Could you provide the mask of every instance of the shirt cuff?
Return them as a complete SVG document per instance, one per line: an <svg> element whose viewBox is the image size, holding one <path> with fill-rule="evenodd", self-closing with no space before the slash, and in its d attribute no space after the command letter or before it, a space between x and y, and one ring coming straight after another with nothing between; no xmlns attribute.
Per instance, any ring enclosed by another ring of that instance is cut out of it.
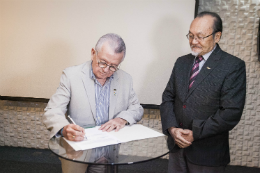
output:
<svg viewBox="0 0 260 173"><path fill-rule="evenodd" d="M62 131L63 133L63 127L62 129L58 131L55 135L55 137L58 137L56 138L60 137L64 137Z"/></svg>

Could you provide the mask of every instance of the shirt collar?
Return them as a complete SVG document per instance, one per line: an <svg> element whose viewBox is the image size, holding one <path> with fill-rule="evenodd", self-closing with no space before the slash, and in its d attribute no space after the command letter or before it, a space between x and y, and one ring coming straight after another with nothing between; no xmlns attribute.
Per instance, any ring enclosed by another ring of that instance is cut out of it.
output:
<svg viewBox="0 0 260 173"><path fill-rule="evenodd" d="M207 61L207 60L214 50L215 50L216 46L215 44L215 47L209 52L203 55L202 55L204 60Z"/></svg>

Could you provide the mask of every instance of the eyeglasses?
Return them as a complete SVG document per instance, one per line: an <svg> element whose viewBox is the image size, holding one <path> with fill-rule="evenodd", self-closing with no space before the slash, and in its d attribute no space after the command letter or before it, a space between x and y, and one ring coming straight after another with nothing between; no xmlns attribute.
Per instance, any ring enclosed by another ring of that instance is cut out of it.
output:
<svg viewBox="0 0 260 173"><path fill-rule="evenodd" d="M113 72L117 71L118 69L119 71L119 68L114 66L109 65L105 62L103 62L99 60L98 61L98 66L102 68L107 68L105 67L109 66L109 70Z"/></svg>
<svg viewBox="0 0 260 173"><path fill-rule="evenodd" d="M107 68L105 67L109 66L109 70L113 72L117 72L115 71L119 70L119 68L111 65L109 65L105 62L103 62L99 60L97 60L98 64L98 66L102 68ZM96 54L97 56L97 51Z"/></svg>
<svg viewBox="0 0 260 173"><path fill-rule="evenodd" d="M217 32L213 32L213 33L207 36L203 37L195 37L193 34L189 33L185 36L188 38L188 40L192 41L194 39L197 41L201 42L202 41L206 38L216 33Z"/></svg>

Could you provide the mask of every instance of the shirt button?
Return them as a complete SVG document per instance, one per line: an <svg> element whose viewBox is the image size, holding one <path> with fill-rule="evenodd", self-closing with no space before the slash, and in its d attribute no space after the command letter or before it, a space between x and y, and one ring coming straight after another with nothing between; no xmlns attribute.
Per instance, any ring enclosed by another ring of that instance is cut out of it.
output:
<svg viewBox="0 0 260 173"><path fill-rule="evenodd" d="M186 105L183 105L184 110L186 107Z"/></svg>

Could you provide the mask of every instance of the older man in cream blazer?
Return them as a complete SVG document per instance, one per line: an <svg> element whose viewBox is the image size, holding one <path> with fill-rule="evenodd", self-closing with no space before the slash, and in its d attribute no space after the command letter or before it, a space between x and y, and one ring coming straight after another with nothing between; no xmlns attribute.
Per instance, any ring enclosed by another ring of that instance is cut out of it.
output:
<svg viewBox="0 0 260 173"><path fill-rule="evenodd" d="M101 125L100 129L104 131L119 130L127 124L133 124L137 122L142 118L143 110L133 89L133 84L131 76L118 68L120 64L124 59L126 50L124 42L121 37L115 34L106 34L99 39L95 47L91 51L91 60L81 65L70 67L64 70L61 77L60 84L56 92L51 98L45 110L43 121L50 133L50 138L56 135L62 135L67 139L73 141L80 141L84 139L84 130L82 126L92 124L97 125ZM86 172L87 165L71 162L61 159L63 172ZM67 120L65 115L66 113L71 116L77 125L71 124Z"/></svg>

